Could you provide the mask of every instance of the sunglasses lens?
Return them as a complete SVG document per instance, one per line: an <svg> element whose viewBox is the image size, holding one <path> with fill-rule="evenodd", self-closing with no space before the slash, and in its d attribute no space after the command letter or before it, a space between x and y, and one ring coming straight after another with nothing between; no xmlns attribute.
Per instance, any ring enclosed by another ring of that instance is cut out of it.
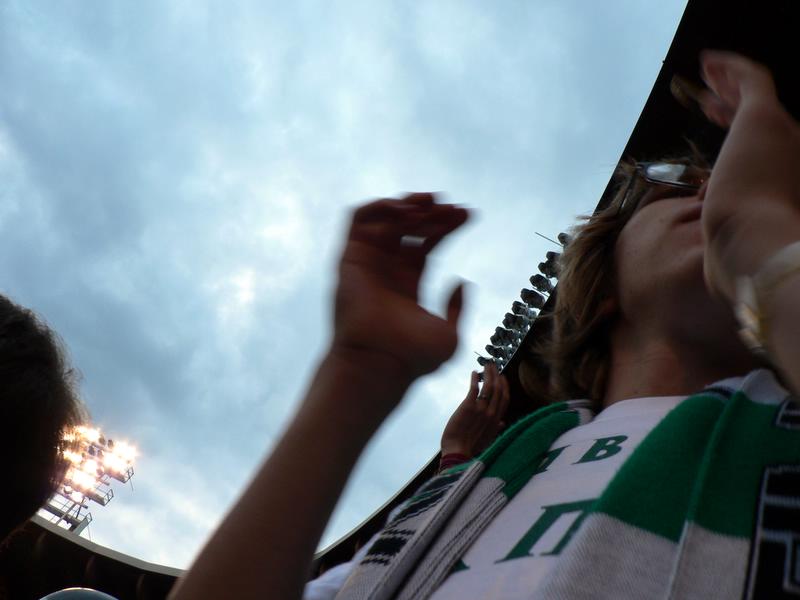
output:
<svg viewBox="0 0 800 600"><path fill-rule="evenodd" d="M707 178L708 174L705 170L682 164L656 163L647 165L645 172L645 176L652 181L674 185L699 187Z"/></svg>

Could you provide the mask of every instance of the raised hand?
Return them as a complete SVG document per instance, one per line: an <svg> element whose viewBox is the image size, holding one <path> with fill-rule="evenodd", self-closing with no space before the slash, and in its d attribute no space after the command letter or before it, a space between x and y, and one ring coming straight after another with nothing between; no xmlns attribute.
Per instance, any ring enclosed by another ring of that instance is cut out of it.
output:
<svg viewBox="0 0 800 600"><path fill-rule="evenodd" d="M333 352L355 356L365 369L390 370L392 375L410 380L434 370L452 355L457 345L457 326L462 304L462 289L459 285L451 294L444 317L432 314L418 304L419 285L428 255L438 243L467 220L467 211L454 205L437 203L433 193L415 193L398 200L382 199L363 206L355 211L339 268L339 279L335 300Z"/></svg>
<svg viewBox="0 0 800 600"><path fill-rule="evenodd" d="M466 210L450 205L437 204L432 194L413 194L400 200L379 200L356 210L341 260L335 302L334 336L330 350L323 358L296 413L270 455L174 591L173 599L260 598L266 589L275 598L299 598L324 527L361 452L385 417L401 400L414 378L435 369L455 351L461 302L460 287L452 293L445 318L428 313L417 303L418 287L428 254L441 240L467 220ZM298 476L310 465L318 466L313 477ZM264 540L280 540L280 544L263 544Z"/></svg>
<svg viewBox="0 0 800 600"><path fill-rule="evenodd" d="M798 223L800 215L800 126L779 102L771 74L766 67L740 55L728 52L706 51L701 55L702 75L709 89L701 96L701 106L708 118L720 126L729 129L712 173L705 198L702 217L707 244L705 266L706 281L711 289L731 301L735 295L735 278L740 275L753 273L769 257L784 246L800 238Z"/></svg>
<svg viewBox="0 0 800 600"><path fill-rule="evenodd" d="M502 428L504 416L509 402L509 390L506 378L498 373L494 363L488 363L484 371L484 381L479 393L478 376L477 372L472 371L469 392L450 418L443 432L441 440L441 455L460 454L470 458L476 456L492 443Z"/></svg>

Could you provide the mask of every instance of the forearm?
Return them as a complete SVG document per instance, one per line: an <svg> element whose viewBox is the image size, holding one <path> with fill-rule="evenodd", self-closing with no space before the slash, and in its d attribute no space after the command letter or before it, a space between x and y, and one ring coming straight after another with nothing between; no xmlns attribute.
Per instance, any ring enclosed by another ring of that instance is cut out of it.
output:
<svg viewBox="0 0 800 600"><path fill-rule="evenodd" d="M205 547L172 596L176 599L192 599L233 597L242 599L268 596L276 598L299 598L318 541L352 469L367 442L391 409L402 397L410 383L387 372L378 373L357 363L352 359L330 353L322 362L297 415L270 456L262 466L242 496Z"/></svg>

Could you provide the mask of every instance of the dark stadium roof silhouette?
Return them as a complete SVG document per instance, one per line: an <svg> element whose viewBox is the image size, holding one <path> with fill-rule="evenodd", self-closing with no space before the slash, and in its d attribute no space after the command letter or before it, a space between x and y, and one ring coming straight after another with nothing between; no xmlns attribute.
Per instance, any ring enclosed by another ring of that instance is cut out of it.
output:
<svg viewBox="0 0 800 600"><path fill-rule="evenodd" d="M670 81L676 73L699 84L698 54L704 48L735 50L768 65L774 73L780 98L796 118L800 118L800 83L796 75L796 57L800 55L800 37L796 34L800 19L800 3L790 0L689 0L661 70L621 158L644 159L686 151L688 137L707 153L715 157L725 132L679 105L670 93ZM36 599L50 592L70 586L94 587L120 598L143 600L165 597L179 571L147 563L100 547L37 521L28 522L0 552L0 597ZM349 534L318 554L314 569L326 568L349 559L357 545L364 542L380 527L392 506L406 497L436 468L435 457L394 497ZM509 420L524 413L524 395L516 377L517 361L513 358L505 370L511 383L512 405ZM602 207L610 198L613 190L610 182L597 205ZM541 334L541 326L535 322L528 335Z"/></svg>

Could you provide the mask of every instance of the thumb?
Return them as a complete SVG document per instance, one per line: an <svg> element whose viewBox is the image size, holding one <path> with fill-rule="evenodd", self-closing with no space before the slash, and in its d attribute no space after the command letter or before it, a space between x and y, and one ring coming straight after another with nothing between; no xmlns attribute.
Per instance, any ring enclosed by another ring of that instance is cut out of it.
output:
<svg viewBox="0 0 800 600"><path fill-rule="evenodd" d="M465 286L463 281L454 288L454 289L450 296L447 307L446 316L446 320L454 326L457 326L459 321L463 306L464 288Z"/></svg>

